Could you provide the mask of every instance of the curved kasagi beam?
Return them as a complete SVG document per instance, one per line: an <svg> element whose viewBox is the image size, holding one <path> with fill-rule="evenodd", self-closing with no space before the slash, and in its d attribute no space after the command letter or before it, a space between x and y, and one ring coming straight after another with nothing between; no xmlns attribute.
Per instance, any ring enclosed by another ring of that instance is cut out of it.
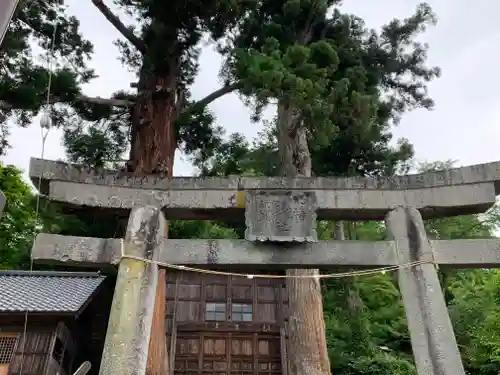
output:
<svg viewBox="0 0 500 375"><path fill-rule="evenodd" d="M294 178L272 177L241 177L237 176L219 177L178 177L170 178L160 175L151 175L143 177L137 177L130 173L113 170L89 168L81 165L36 158L30 158L30 178L36 182L42 177L42 193L48 194L48 182L54 180L112 186L147 189L166 190L245 190L259 189L272 190L278 189L291 190L350 190L357 189L380 190L406 190L484 183L494 183L496 194L500 194L500 162L494 162L444 170L399 176L387 177L304 177Z"/></svg>
<svg viewBox="0 0 500 375"><path fill-rule="evenodd" d="M282 191L284 196L290 191L306 191L314 193L318 219L337 220L380 220L395 207L401 205L413 206L419 210L424 218L443 217L484 212L495 203L495 195L500 192L500 162L426 173L388 178L294 178L262 177L252 178L233 176L222 178L197 178L183 177L170 179L160 176L135 177L130 174L101 169L97 170L76 165L33 158L30 165L30 175L36 186L41 177L41 190L53 200L76 206L85 206L129 210L133 207L151 205L163 207L168 219L208 219L242 216L250 191Z"/></svg>

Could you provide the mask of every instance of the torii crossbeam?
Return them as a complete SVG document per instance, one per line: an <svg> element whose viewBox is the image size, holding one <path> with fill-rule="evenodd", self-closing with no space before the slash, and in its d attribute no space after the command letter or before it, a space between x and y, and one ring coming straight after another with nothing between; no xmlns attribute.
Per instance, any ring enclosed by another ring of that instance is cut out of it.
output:
<svg viewBox="0 0 500 375"><path fill-rule="evenodd" d="M267 267L277 270L292 268L369 268L399 265L398 279L411 337L418 375L465 375L435 266L462 268L475 267L498 267L500 263L500 239L430 241L426 235L422 219L484 212L494 204L496 195L500 193L500 162L389 179L327 178L178 178L171 180L151 176L140 179L112 171L90 169L74 165L37 159L31 159L30 174L36 185L41 180L42 193L72 209L93 210L97 207L114 215L129 215L125 239L105 239L39 234L32 249L35 262L91 267L120 265L100 375L113 373L143 375L145 371L158 270L159 265L171 264L207 268L226 268L246 270ZM161 236L165 216L169 219L207 219L244 216L247 228L244 240L165 240ZM390 238L386 241L318 241L315 229L316 218L331 220L385 220Z"/></svg>

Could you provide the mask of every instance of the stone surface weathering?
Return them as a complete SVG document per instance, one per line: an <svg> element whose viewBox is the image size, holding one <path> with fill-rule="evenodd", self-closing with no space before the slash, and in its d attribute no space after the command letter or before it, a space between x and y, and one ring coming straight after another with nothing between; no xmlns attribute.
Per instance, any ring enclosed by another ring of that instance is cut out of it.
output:
<svg viewBox="0 0 500 375"><path fill-rule="evenodd" d="M438 278L435 265L458 268L475 267L500 267L500 239L448 240L431 241L427 238L422 219L484 212L494 204L496 195L500 193L500 162L393 178L250 178L233 176L225 178L167 178L155 176L139 178L109 170L97 170L69 164L32 158L29 174L36 185L41 180L41 191L53 200L77 210L92 210L113 215L130 216L125 239L108 239L38 234L33 249L34 262L90 267L120 266L100 374L144 375L150 334L158 262L177 265L219 269L223 267L249 272L256 269L319 268L327 270L342 268L368 268L399 265L398 279L407 318L418 375L465 375ZM165 213L167 219L199 219L246 218L246 240L208 239L185 240L160 238ZM356 241L318 241L315 227L316 219L341 220L385 220L389 235L389 240L376 242ZM122 256L123 254L143 257L147 262ZM123 342L134 342L133 348L123 349ZM410 268L405 265L416 260L421 263Z"/></svg>
<svg viewBox="0 0 500 375"><path fill-rule="evenodd" d="M335 220L382 220L389 211L398 205L406 205L418 208L424 218L477 213L483 212L493 205L500 186L500 162L445 171L398 177L392 179L382 178L248 178L231 177L225 178L175 178L171 181L165 178L153 177L136 178L107 170L96 170L64 163L32 159L30 175L36 187L40 177L42 193L47 194L52 200L78 207L97 207L103 210L123 210L125 216L132 207L151 205L162 207L168 219L213 219L243 217L246 203L237 197L240 193L255 190L286 190L296 192L307 191L315 196L318 219Z"/></svg>

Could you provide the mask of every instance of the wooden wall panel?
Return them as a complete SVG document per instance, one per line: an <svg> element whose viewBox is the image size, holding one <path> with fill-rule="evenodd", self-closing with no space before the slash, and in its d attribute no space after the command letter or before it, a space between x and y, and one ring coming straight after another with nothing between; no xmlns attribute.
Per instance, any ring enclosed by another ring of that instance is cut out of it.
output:
<svg viewBox="0 0 500 375"><path fill-rule="evenodd" d="M15 375L19 374L28 375L41 375L46 374L46 371L48 358L51 353L52 342L55 337L55 332L32 332L28 331L24 337L21 333L9 371L9 375Z"/></svg>
<svg viewBox="0 0 500 375"><path fill-rule="evenodd" d="M217 275L207 275L185 272L169 272L167 279L166 325L168 349L172 359L172 366L175 370L173 375L230 375L234 374L253 375L286 375L286 369L281 366L284 362L282 355L286 348L286 339L285 328L287 299L284 280L276 279L251 279L240 277L229 277ZM214 309L223 306L224 313L216 316L224 318L208 320L205 318L214 318L215 314L206 314L206 308Z"/></svg>

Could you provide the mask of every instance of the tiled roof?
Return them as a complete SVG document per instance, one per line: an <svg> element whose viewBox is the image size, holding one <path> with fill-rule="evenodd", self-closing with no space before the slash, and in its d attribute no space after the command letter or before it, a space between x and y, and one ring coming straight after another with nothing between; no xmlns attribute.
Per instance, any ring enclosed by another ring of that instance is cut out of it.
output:
<svg viewBox="0 0 500 375"><path fill-rule="evenodd" d="M35 271L0 271L0 312L54 312L77 313L94 292L99 286L105 278L96 273L55 272Z"/></svg>

